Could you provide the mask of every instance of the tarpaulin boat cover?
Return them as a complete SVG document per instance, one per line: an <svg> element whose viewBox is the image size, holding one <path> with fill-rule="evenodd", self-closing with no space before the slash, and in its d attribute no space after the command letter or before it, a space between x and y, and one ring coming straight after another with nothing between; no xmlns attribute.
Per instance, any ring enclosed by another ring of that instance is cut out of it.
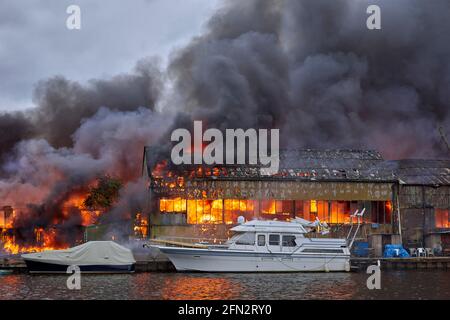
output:
<svg viewBox="0 0 450 320"><path fill-rule="evenodd" d="M92 241L69 249L44 251L39 253L23 254L22 258L33 261L57 264L72 265L82 266L85 265L127 265L134 264L135 260L131 251L128 249L112 241Z"/></svg>

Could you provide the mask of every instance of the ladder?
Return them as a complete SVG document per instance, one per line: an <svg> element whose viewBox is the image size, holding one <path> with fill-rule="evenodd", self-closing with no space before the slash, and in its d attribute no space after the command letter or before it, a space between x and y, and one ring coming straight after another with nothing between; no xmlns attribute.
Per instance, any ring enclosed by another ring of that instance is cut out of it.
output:
<svg viewBox="0 0 450 320"><path fill-rule="evenodd" d="M350 216L351 226L348 234L346 238L347 244L349 249L351 249L354 243L356 237L358 233L362 222L362 218L364 214L366 209L364 207L360 213L358 208L355 212L354 214ZM358 219L357 220L356 228L354 228L354 218Z"/></svg>

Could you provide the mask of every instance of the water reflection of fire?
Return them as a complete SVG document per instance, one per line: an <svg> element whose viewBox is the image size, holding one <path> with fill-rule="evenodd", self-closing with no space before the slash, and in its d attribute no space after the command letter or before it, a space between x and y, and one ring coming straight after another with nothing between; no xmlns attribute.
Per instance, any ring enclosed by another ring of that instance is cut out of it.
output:
<svg viewBox="0 0 450 320"><path fill-rule="evenodd" d="M218 299L236 299L241 295L242 289L241 285L238 283L229 279L223 278L201 277L193 277L181 275L166 280L163 288L162 299L183 300L187 299L191 300Z"/></svg>

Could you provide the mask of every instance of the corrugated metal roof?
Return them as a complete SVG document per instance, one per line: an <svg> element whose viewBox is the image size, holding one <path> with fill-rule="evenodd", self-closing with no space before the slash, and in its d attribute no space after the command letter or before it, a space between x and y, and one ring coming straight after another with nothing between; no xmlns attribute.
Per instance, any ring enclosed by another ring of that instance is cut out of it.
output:
<svg viewBox="0 0 450 320"><path fill-rule="evenodd" d="M177 170L177 175L191 178L206 179L210 178L231 179L291 179L311 181L398 181L407 184L443 185L450 185L450 160L399 160L385 161L379 152L372 150L353 150L349 149L331 150L296 149L280 150L280 168L278 174L269 177L260 175L259 166L228 165L224 166L201 166L200 171L198 165L183 166L181 170ZM145 148L145 158L151 159L152 148ZM148 163L147 171L150 173L154 164Z"/></svg>
<svg viewBox="0 0 450 320"><path fill-rule="evenodd" d="M375 168L383 161L381 154L374 150L353 150L349 149L329 150L297 149L292 149L288 150L284 150L280 152L280 171L278 175L305 178L309 180L392 180L392 174L385 175L385 171L379 171Z"/></svg>
<svg viewBox="0 0 450 320"><path fill-rule="evenodd" d="M402 160L398 160L382 161L380 169L395 173L395 174L402 184L430 185L450 185L450 160L440 160L418 159L406 159Z"/></svg>

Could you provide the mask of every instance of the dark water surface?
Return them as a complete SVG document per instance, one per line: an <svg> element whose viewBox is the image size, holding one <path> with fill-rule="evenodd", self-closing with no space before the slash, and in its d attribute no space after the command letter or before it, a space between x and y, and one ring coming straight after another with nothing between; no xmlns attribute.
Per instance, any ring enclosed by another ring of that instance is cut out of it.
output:
<svg viewBox="0 0 450 320"><path fill-rule="evenodd" d="M81 282L81 290L68 290L66 285L67 277L63 275L32 275L22 274L0 275L0 299L154 299L450 299L450 272L431 270L427 271L382 271L381 282L382 290L367 290L366 282L368 275L364 273L257 274L196 274L174 273L141 273L130 275L82 275Z"/></svg>

